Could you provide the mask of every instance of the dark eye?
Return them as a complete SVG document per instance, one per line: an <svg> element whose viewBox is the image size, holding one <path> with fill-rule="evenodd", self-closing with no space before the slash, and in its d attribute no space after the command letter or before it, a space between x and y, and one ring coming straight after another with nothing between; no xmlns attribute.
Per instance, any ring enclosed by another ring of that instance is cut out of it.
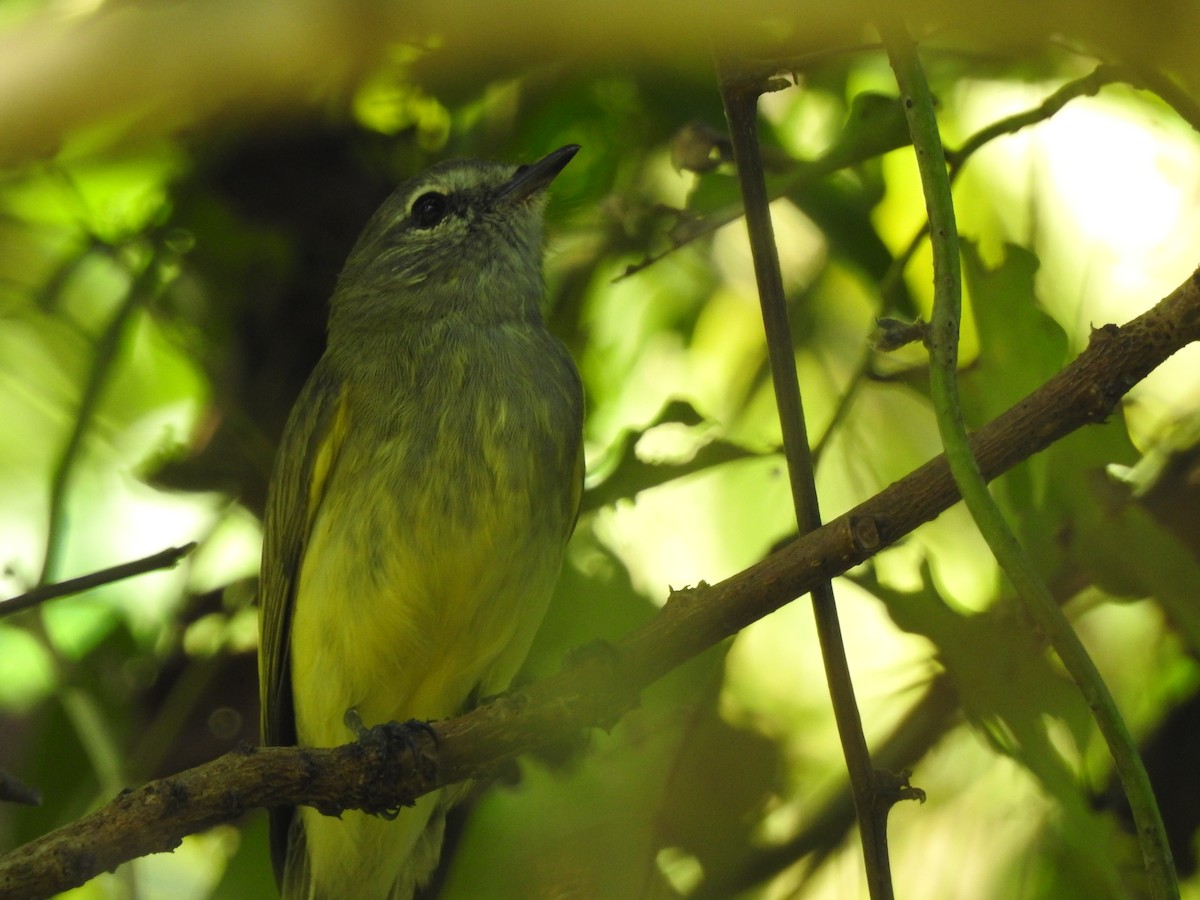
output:
<svg viewBox="0 0 1200 900"><path fill-rule="evenodd" d="M448 198L444 194L437 192L428 192L417 198L413 203L410 214L413 223L416 228L427 229L434 227L444 219L449 209Z"/></svg>

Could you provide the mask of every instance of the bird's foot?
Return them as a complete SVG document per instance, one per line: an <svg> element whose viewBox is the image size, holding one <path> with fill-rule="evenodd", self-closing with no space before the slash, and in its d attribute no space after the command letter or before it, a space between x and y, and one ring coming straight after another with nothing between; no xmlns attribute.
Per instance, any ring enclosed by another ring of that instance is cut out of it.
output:
<svg viewBox="0 0 1200 900"><path fill-rule="evenodd" d="M408 752L415 770L431 769L436 771L437 759L430 747L429 740L435 748L439 740L438 735L431 722L413 719L403 722L391 721L368 727L363 722L357 710L352 708L344 714L344 722L364 749L379 753L384 760L393 760L399 752ZM388 820L395 819L400 811L399 807L365 810Z"/></svg>

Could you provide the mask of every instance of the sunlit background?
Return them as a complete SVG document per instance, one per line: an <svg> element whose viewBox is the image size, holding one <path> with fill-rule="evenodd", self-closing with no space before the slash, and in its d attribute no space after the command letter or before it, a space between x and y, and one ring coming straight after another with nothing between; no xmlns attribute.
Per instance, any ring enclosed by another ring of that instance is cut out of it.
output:
<svg viewBox="0 0 1200 900"><path fill-rule="evenodd" d="M352 238L391 185L444 155L487 155L521 162L573 140L584 149L554 186L547 267L552 325L571 346L587 384L590 505L581 520L556 603L529 665L531 676L554 670L571 647L621 636L681 587L720 580L756 562L795 531L745 229L740 219L675 248L680 208L718 216L737 200L728 163L702 175L677 168L680 133L693 122L723 129L719 95L707 68L654 71L544 64L486 82L423 85L417 50L403 49L299 119L217 118L207 128L126 129L136 109L71 135L57 151L0 172L0 591L4 596L194 541L199 545L181 566L109 585L0 621L0 766L43 791L41 808L0 808L0 851L74 818L124 788L257 739L254 594L263 490L282 419L320 345L322 305ZM705 896L840 898L866 896L860 851L844 817L821 818L846 785L810 611L801 599L656 685L611 735L598 732L567 758L524 761L519 781L480 793L462 821L442 898ZM926 898L1140 897L1140 860L1109 788L1109 759L1079 700L1027 630L988 550L960 505L835 584L867 737L877 749L908 726L912 779L929 801L896 806L889 821L899 895ZM1200 136L1166 101L1116 83L978 151L961 169L954 188L968 281L962 380L969 418L978 425L1033 389L1086 346L1091 327L1135 318L1187 277L1200 257ZM860 502L939 452L917 347L882 356L868 343L876 315L928 316L932 294L927 242L891 274L925 217L911 148L859 138L903 122L889 101L855 118L856 97L897 93L883 54L859 48L796 71L796 85L764 97L760 108L776 200L772 208L826 519ZM1195 531L1151 503L1159 479L1177 497L1196 487L1172 465L1200 441L1200 357L1193 346L1132 389L1120 415L1057 446L1002 481L996 493L1098 661L1135 734L1146 741L1196 705L1200 566ZM1102 59L1045 47L1010 60L975 57L942 34L924 52L950 150L993 122L1031 110ZM85 884L71 898L270 897L264 817L255 814ZM1157 744L1151 768L1166 794L1200 796L1193 771ZM1200 819L1195 800L1167 825L1190 848ZM756 861L804 837L810 852L770 866ZM637 470L647 489L604 494L621 474ZM1200 882L1181 858L1186 897L1200 897ZM844 165L821 166L847 146L867 149Z"/></svg>

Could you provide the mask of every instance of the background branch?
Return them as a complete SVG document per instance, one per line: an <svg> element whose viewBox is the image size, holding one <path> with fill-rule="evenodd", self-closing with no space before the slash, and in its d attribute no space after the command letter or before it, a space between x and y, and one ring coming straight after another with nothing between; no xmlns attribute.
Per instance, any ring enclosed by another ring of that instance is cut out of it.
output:
<svg viewBox="0 0 1200 900"><path fill-rule="evenodd" d="M101 586L156 570L172 568L197 547L194 541L178 547L171 547L137 560L123 563L77 577L43 585L0 602L0 618L4 617L53 599L83 592Z"/></svg>
<svg viewBox="0 0 1200 900"><path fill-rule="evenodd" d="M703 67L712 44L734 45L757 37L756 22L794 14L792 4L763 0L736 5L707 0L689 3L683 28L675 5L606 0L602 12L594 7L567 8L544 0L508 0L481 8L473 2L347 3L336 0L258 0L248 3L221 0L197 6L134 3L69 20L49 15L9 32L0 43L0 158L19 160L55 152L69 134L116 114L130 115L127 134L157 133L232 115L248 119L313 111L315 101L344 97L347 88L382 60L395 41L420 41L436 34L448 52L433 53L421 67L428 78L469 80L553 60L602 63L613 58L671 59ZM1200 81L1200 24L1187 3L1168 4L1149 17L1135 0L1114 0L1085 4L1078 0L1048 0L1035 8L993 0L970 4L927 0L900 4L915 27L930 21L1003 52L1043 44L1070 22L1074 36L1108 48L1118 59L1178 72L1188 84ZM870 4L826 1L805 6L804 46L795 53L856 44L871 13Z"/></svg>
<svg viewBox="0 0 1200 900"><path fill-rule="evenodd" d="M146 302L160 280L156 256L151 258L130 285L122 302L96 343L92 366L81 397L71 432L55 467L50 487L49 519L43 563L38 582L39 587L45 585L55 576L65 534L68 496L74 469L81 455L84 440L91 426L106 385L125 345L125 335L135 311Z"/></svg>

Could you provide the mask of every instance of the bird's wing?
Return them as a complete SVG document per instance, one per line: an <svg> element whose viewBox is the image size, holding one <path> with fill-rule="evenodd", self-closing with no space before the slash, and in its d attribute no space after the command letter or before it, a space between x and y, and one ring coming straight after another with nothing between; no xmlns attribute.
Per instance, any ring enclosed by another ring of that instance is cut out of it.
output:
<svg viewBox="0 0 1200 900"><path fill-rule="evenodd" d="M586 471L584 447L581 435L580 436L571 478L570 521L570 525L567 535L568 539L573 533L576 526L581 509Z"/></svg>
<svg viewBox="0 0 1200 900"><path fill-rule="evenodd" d="M290 636L292 615L301 566L313 522L349 426L346 392L336 377L320 364L302 390L285 429L267 502L259 592L261 737L264 745L287 746L297 743L290 671ZM271 850L277 878L282 876L293 809L279 808L271 810Z"/></svg>

